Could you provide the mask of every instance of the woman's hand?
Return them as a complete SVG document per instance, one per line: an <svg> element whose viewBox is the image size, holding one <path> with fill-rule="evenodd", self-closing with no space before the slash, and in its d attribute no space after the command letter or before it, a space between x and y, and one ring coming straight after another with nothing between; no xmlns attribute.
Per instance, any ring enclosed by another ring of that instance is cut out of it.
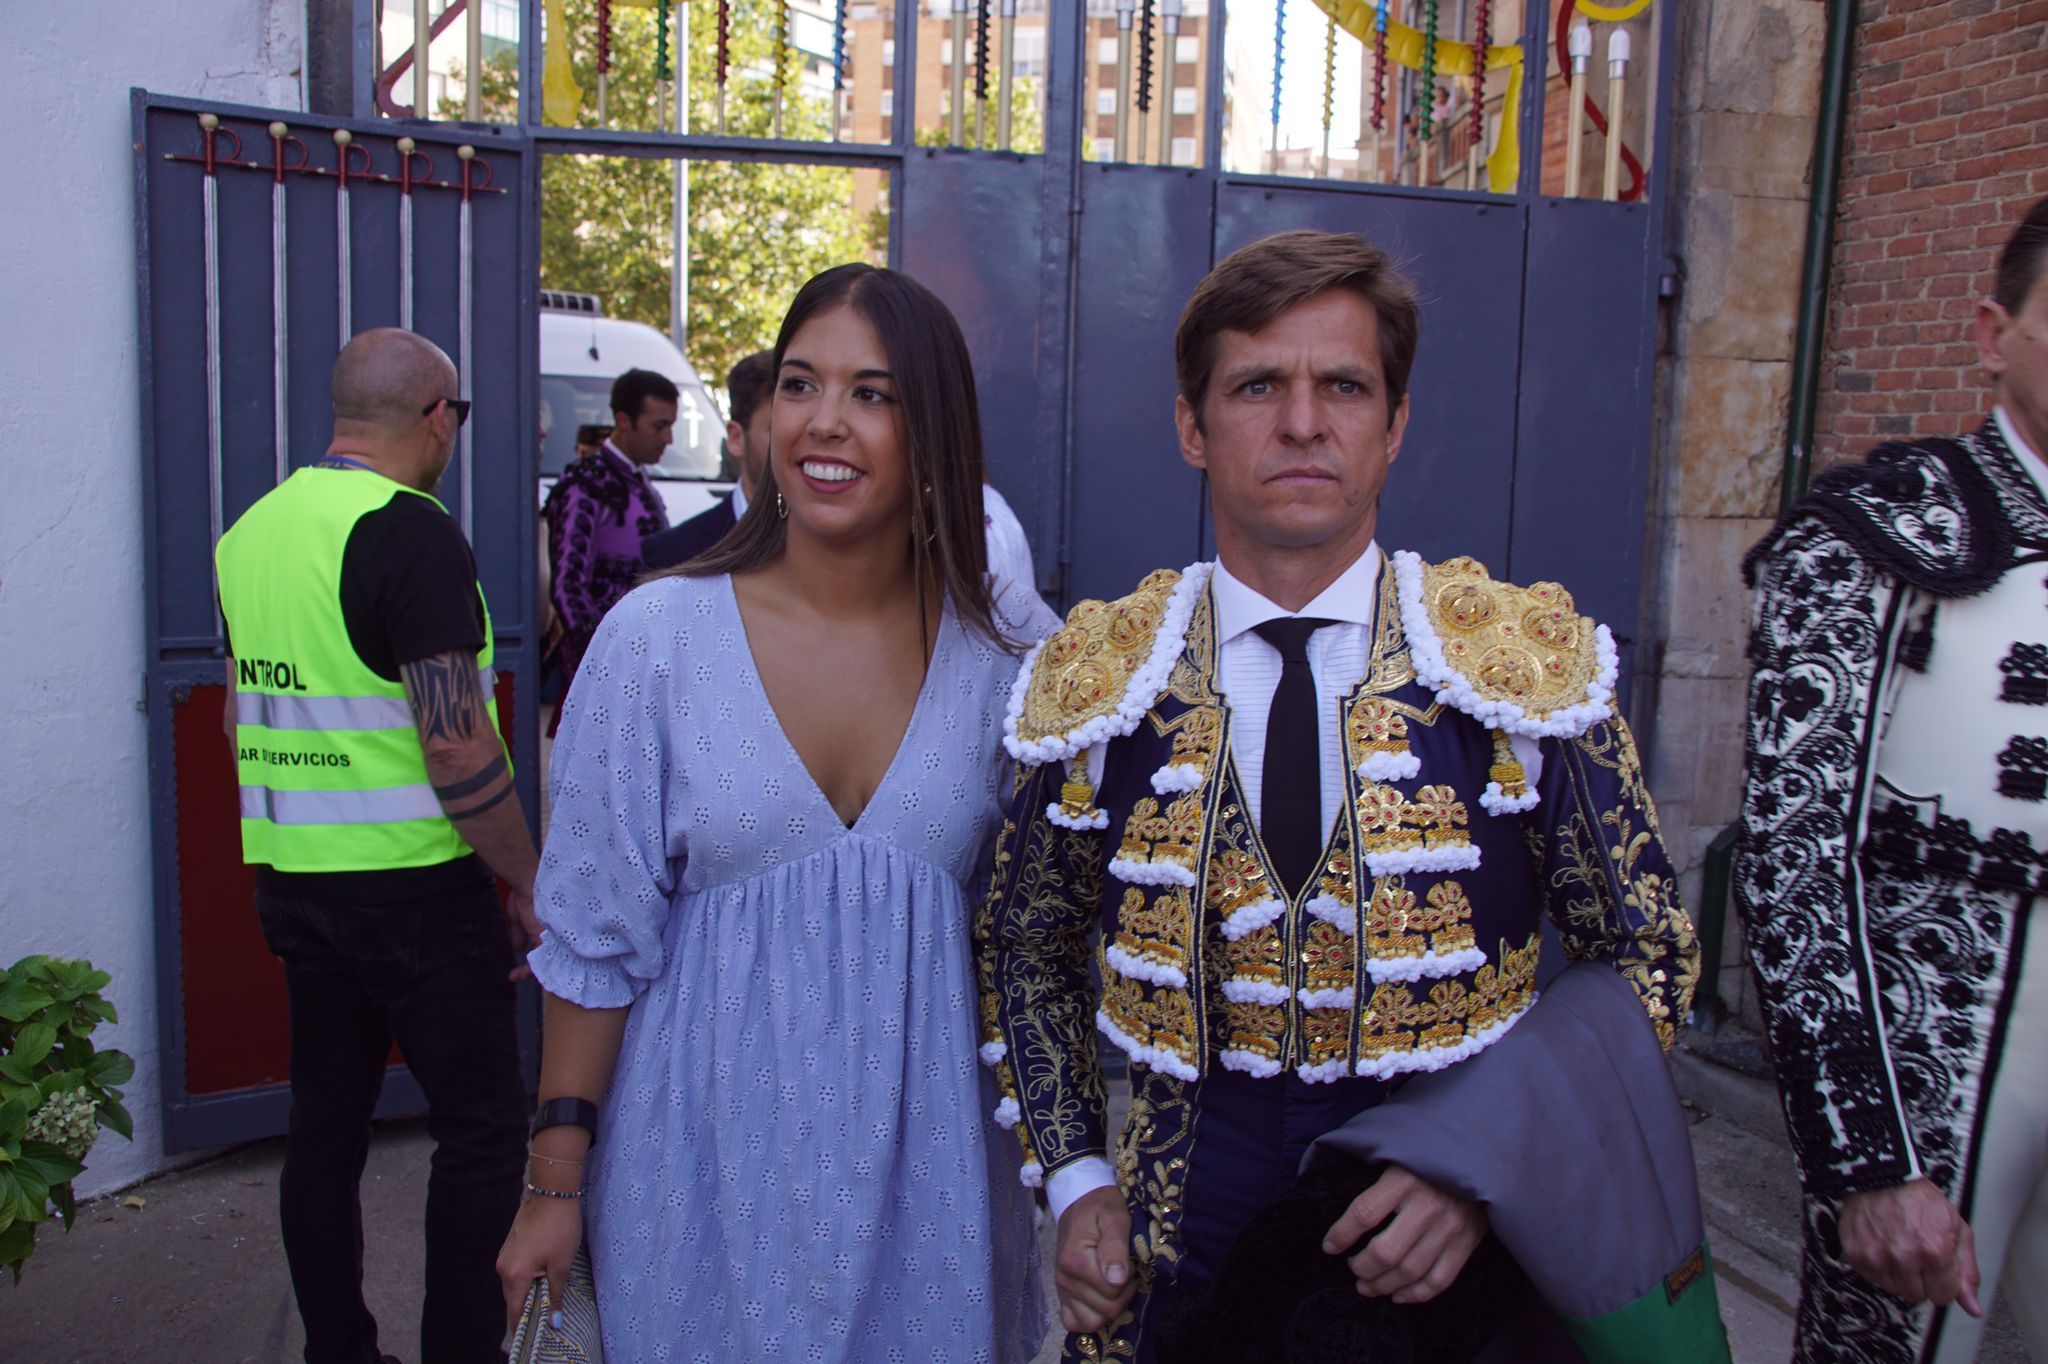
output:
<svg viewBox="0 0 2048 1364"><path fill-rule="evenodd" d="M527 1194L496 1263L506 1301L508 1326L517 1322L535 1277L546 1276L550 1302L559 1305L568 1269L583 1238L581 1199L542 1197Z"/></svg>

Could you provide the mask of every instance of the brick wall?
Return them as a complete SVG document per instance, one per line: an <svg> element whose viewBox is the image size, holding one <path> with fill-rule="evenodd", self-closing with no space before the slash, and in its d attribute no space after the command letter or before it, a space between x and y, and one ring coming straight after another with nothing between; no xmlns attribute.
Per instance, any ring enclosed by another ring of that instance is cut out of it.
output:
<svg viewBox="0 0 2048 1364"><path fill-rule="evenodd" d="M1949 433L1972 426L1988 407L1988 388L1976 365L1970 325L1977 300L1988 291L1996 253L2027 205L2048 192L2048 0L1863 0L1857 40L1817 441L1820 462L1855 456L1882 439L1918 432Z"/></svg>

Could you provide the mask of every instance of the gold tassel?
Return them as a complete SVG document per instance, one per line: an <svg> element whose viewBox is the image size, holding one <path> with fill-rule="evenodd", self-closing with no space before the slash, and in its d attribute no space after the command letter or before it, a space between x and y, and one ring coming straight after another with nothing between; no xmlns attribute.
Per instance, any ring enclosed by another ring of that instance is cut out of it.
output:
<svg viewBox="0 0 2048 1364"><path fill-rule="evenodd" d="M1492 732L1493 754L1489 775L1490 781L1497 783L1503 796L1509 799L1520 799L1528 794L1526 771L1515 755L1508 734L1503 730L1495 728Z"/></svg>

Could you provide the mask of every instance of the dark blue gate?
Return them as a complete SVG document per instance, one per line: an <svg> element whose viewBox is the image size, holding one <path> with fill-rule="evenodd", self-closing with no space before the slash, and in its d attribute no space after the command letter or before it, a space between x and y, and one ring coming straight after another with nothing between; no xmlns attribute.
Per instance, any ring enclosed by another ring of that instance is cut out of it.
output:
<svg viewBox="0 0 2048 1364"><path fill-rule="evenodd" d="M1220 255L1271 232L1307 226L1358 232L1392 249L1418 281L1425 301L1409 437L1381 514L1382 542L1432 555L1475 554L1502 577L1564 581L1585 610L1611 625L1632 673L1642 591L1656 301L1664 268L1660 196L1626 204L1542 195L1542 156L1530 156L1510 194L1234 172L1224 167L1224 2L1209 4L1201 165L1123 164L1085 157L1098 26L1126 7L1111 0L1049 0L1042 155L919 146L915 79L898 86L886 141L808 141L545 125L539 44L520 51L521 123L510 127L387 120L366 81L352 121L134 97L144 359L143 461L149 496L151 738L167 1142L175 1150L280 1131L285 1111L281 982L256 933L234 825L233 776L219 722L221 646L209 555L216 531L324 444L326 375L342 336L341 259L348 259L350 325L398 323L409 260L413 324L456 356L477 408L447 492L470 531L499 632L507 717L528 810L537 809L534 599L539 161L544 154L787 161L884 169L890 178L890 262L928 282L956 310L975 357L992 473L1030 532L1045 594L1057 605L1127 591L1144 572L1209 553L1200 479L1181 461L1173 426L1172 326L1191 289ZM1532 150L1564 101L1538 79L1504 116ZM923 3L886 6L896 70L916 72ZM1532 72L1540 72L1560 0L1534 0L1518 37ZM221 117L212 195L218 270L209 275L204 113ZM468 216L473 297L462 284L462 146L475 149ZM1666 91L1655 89L1647 122L1654 145L1667 143ZM342 156L350 157L348 251L337 234ZM272 275L280 177L286 250L282 290ZM276 435L280 348L288 409L283 442ZM386 1108L415 1106L418 1093L400 1077ZM1668 73L1675 23L1663 23L1658 70ZM527 0L523 31L540 32L542 0ZM375 0L358 0L361 33L371 32ZM402 205L411 200L411 251L403 250Z"/></svg>

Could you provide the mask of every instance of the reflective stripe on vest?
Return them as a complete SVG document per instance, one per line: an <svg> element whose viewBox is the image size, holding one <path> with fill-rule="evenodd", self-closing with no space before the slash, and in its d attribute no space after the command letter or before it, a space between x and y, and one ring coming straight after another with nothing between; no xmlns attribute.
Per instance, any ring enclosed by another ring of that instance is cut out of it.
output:
<svg viewBox="0 0 2048 1364"><path fill-rule="evenodd" d="M410 727L415 724L408 700L383 696L350 696L316 697L237 690L236 699L236 724L278 730L373 730ZM494 696L496 676L493 668L479 669L480 693L486 700Z"/></svg>
<svg viewBox="0 0 2048 1364"><path fill-rule="evenodd" d="M383 824L442 817L442 808L431 784L352 790L281 790L260 786L244 785L239 788L241 817L285 826Z"/></svg>

